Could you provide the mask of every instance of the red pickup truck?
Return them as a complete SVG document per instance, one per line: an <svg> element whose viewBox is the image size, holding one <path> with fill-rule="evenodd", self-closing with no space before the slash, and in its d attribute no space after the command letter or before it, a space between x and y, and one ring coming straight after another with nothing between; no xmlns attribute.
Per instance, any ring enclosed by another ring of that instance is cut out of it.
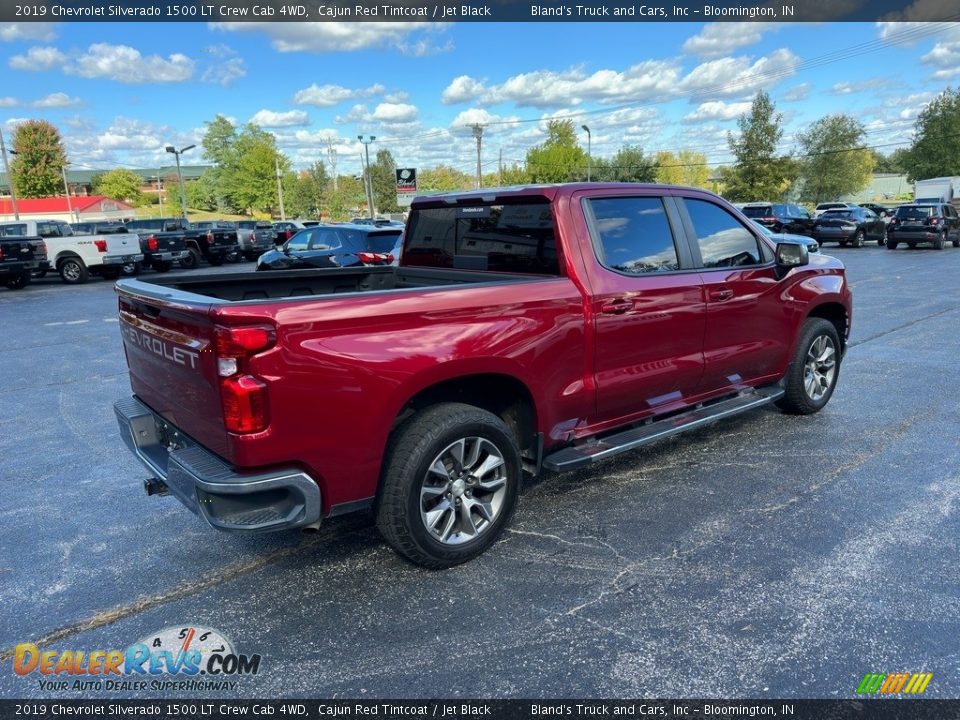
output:
<svg viewBox="0 0 960 720"><path fill-rule="evenodd" d="M114 406L124 441L156 477L146 482L147 494L171 494L217 529L248 532L317 527L322 518L370 508L386 541L410 560L429 567L445 567L474 558L494 542L511 519L523 474L573 469L771 402L792 413L814 413L826 405L834 389L850 330L851 294L841 262L786 241L775 246L732 206L706 191L660 185L572 184L490 190L417 198L411 207L400 266L124 280L118 283L121 329L134 396Z"/></svg>

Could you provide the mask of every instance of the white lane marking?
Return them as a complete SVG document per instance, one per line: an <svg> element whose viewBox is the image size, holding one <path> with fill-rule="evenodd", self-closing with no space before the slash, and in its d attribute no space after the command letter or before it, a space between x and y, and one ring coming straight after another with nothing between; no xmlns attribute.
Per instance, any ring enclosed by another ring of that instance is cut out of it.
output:
<svg viewBox="0 0 960 720"><path fill-rule="evenodd" d="M57 326L62 325L65 323L61 321L57 321L59 322L51 322L43 324L46 326Z"/></svg>
<svg viewBox="0 0 960 720"><path fill-rule="evenodd" d="M87 323L90 321L85 319L83 320L79 320L69 321L65 322L65 324L70 325L74 325Z"/></svg>
<svg viewBox="0 0 960 720"><path fill-rule="evenodd" d="M104 322L119 322L119 319L115 317L110 317L106 318L102 318Z"/></svg>

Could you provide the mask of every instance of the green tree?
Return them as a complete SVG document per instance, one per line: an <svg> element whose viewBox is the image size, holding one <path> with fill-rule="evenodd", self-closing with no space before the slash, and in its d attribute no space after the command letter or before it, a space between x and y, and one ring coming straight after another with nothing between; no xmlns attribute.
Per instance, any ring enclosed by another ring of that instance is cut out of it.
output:
<svg viewBox="0 0 960 720"><path fill-rule="evenodd" d="M657 153L656 158L657 167L656 172L656 179L659 183L704 188L708 188L709 184L710 171L705 154L684 148L676 154L669 151L661 151Z"/></svg>
<svg viewBox="0 0 960 720"><path fill-rule="evenodd" d="M776 113L774 104L767 93L761 91L755 96L749 114L742 115L738 120L739 136L728 133L728 143L736 161L723 176L726 197L732 201L779 200L790 187L795 169L789 157L778 156L776 150L783 133L782 114Z"/></svg>
<svg viewBox="0 0 960 720"><path fill-rule="evenodd" d="M218 114L213 121L206 121L206 131L202 143L204 158L213 163L220 166L229 165L232 160L234 146L237 140L237 129L227 118Z"/></svg>
<svg viewBox="0 0 960 720"><path fill-rule="evenodd" d="M274 136L252 123L246 125L236 137L228 163L224 170L222 191L234 207L251 212L278 213L279 199L277 191L276 171L279 165L281 176L290 170L289 160L277 150Z"/></svg>
<svg viewBox="0 0 960 720"><path fill-rule="evenodd" d="M332 220L346 220L354 217L361 206L365 207L366 201L362 181L359 177L339 175L337 183L337 190L330 188L326 195L326 207Z"/></svg>
<svg viewBox="0 0 960 720"><path fill-rule="evenodd" d="M322 161L318 161L308 168L298 173L288 173L283 180L286 210L289 217L319 219L324 202L329 180L325 166Z"/></svg>
<svg viewBox="0 0 960 720"><path fill-rule="evenodd" d="M423 168L418 170L418 191L427 192L448 192L473 188L475 183L475 177L449 166L441 164L434 168Z"/></svg>
<svg viewBox="0 0 960 720"><path fill-rule="evenodd" d="M195 180L185 184L185 191L189 208L211 211L220 209L220 203L218 199L218 189L216 185L214 169L206 170Z"/></svg>
<svg viewBox="0 0 960 720"><path fill-rule="evenodd" d="M586 152L578 145L573 120L550 120L547 125L547 138L542 144L530 149L526 156L526 168L532 181L549 183L574 181L586 178L587 162Z"/></svg>
<svg viewBox="0 0 960 720"><path fill-rule="evenodd" d="M913 143L902 159L910 181L929 178L960 175L960 111L960 89L954 90L948 87L923 110L917 118Z"/></svg>
<svg viewBox="0 0 960 720"><path fill-rule="evenodd" d="M376 161L370 166L375 208L380 213L398 212L400 209L396 200L396 162L388 149L379 149L376 154Z"/></svg>
<svg viewBox="0 0 960 720"><path fill-rule="evenodd" d="M805 202L816 204L858 192L869 184L875 164L875 157L871 151L863 147L865 129L861 122L845 114L834 114L822 118L813 123L805 132L798 133L797 137L803 152L799 164L800 172L803 182L800 199Z"/></svg>
<svg viewBox="0 0 960 720"><path fill-rule="evenodd" d="M142 177L127 169L115 169L107 172L96 174L91 180L93 191L98 194L135 205L142 204L143 196L140 188L144 181Z"/></svg>
<svg viewBox="0 0 960 720"><path fill-rule="evenodd" d="M21 198L40 198L61 194L64 190L62 171L68 163L60 134L54 125L44 120L29 120L17 125L12 137L12 147L16 154L11 165L11 171L16 192Z"/></svg>
<svg viewBox="0 0 960 720"><path fill-rule="evenodd" d="M896 174L906 174L904 163L908 148L898 148L886 155L871 149L875 162L874 173Z"/></svg>

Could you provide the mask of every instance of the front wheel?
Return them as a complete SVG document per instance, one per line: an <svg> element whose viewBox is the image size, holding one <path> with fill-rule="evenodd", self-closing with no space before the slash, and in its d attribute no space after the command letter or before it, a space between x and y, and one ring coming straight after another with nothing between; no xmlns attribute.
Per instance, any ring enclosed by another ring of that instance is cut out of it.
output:
<svg viewBox="0 0 960 720"><path fill-rule="evenodd" d="M192 269L198 267L200 262L200 252L193 248L189 248L187 256L179 260L180 266L185 269Z"/></svg>
<svg viewBox="0 0 960 720"><path fill-rule="evenodd" d="M86 282L89 278L89 272L82 260L78 257L69 257L60 262L58 269L62 281L68 284L81 284Z"/></svg>
<svg viewBox="0 0 960 720"><path fill-rule="evenodd" d="M865 243L865 232L861 229L856 232L853 239L852 243L853 247L858 248L862 248Z"/></svg>
<svg viewBox="0 0 960 720"><path fill-rule="evenodd" d="M31 272L25 272L13 278L7 279L5 282L6 287L12 290L17 290L25 287L31 282Z"/></svg>
<svg viewBox="0 0 960 720"><path fill-rule="evenodd" d="M840 340L834 324L822 318L808 318L802 327L799 341L785 376L785 394L777 403L778 407L791 414L811 414L817 412L825 406L832 395L838 379L840 360Z"/></svg>
<svg viewBox="0 0 960 720"><path fill-rule="evenodd" d="M500 417L479 408L459 403L442 403L417 413L395 432L385 457L383 476L376 509L376 526L393 549L416 564L435 569L450 567L477 557L496 541L510 521L516 503L521 475L520 454L515 437Z"/></svg>

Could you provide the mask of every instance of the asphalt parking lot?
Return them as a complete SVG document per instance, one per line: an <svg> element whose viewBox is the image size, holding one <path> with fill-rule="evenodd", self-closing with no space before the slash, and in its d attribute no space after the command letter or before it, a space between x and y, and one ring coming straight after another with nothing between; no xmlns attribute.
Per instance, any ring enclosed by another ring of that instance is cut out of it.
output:
<svg viewBox="0 0 960 720"><path fill-rule="evenodd" d="M412 567L388 549L365 518L349 516L325 523L318 533L238 537L215 533L171 498L148 498L142 491L143 469L119 439L111 403L129 393L111 283L98 280L73 288L50 276L20 292L0 290L0 652L0 697L580 697L850 697L865 672L932 672L925 697L960 697L960 421L957 365L960 349L960 249L887 251L873 245L861 249L826 247L847 264L855 306L852 342L834 399L818 416L790 417L765 409L610 461L586 472L546 477L524 491L512 528L493 549L474 562L440 573ZM41 690L36 677L15 677L8 652L18 643L33 642L55 649L120 649L167 626L198 626L219 629L242 653L263 655L258 675L238 678L230 692L54 692ZM253 269L248 264L219 268L218 273Z"/></svg>

